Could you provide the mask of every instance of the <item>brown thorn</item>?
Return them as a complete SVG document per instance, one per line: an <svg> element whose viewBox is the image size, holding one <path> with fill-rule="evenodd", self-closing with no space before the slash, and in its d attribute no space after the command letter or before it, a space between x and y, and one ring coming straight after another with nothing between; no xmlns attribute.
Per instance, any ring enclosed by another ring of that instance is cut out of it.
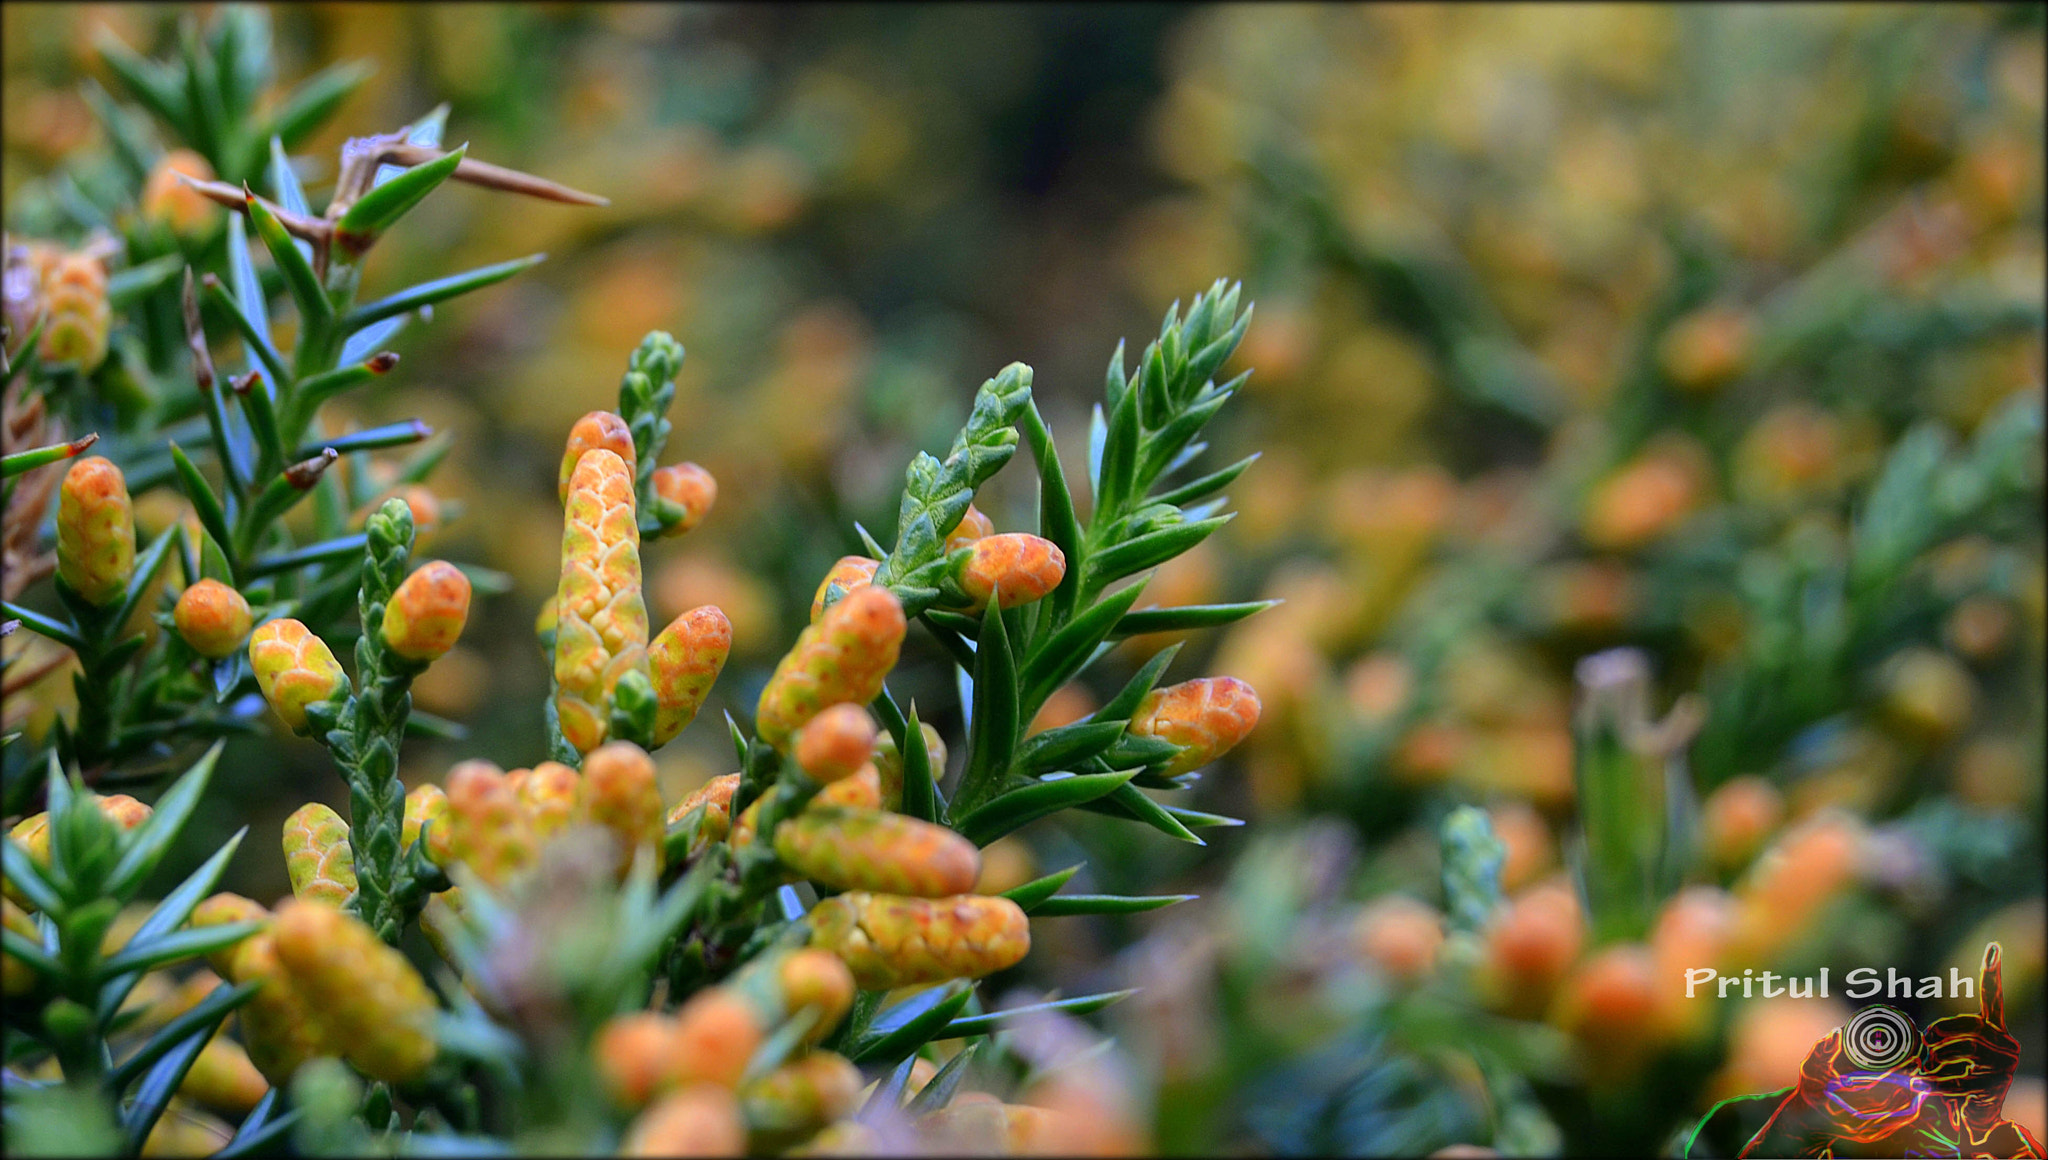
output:
<svg viewBox="0 0 2048 1160"><path fill-rule="evenodd" d="M284 476L291 485L300 490L310 490L325 472L339 458L339 454L333 447L325 447L318 455L291 465L284 470Z"/></svg>
<svg viewBox="0 0 2048 1160"><path fill-rule="evenodd" d="M204 334L192 270L189 264L185 273L182 296L182 309L188 344L193 360L193 372L196 384L202 392L211 391L216 380L216 374Z"/></svg>
<svg viewBox="0 0 2048 1160"><path fill-rule="evenodd" d="M464 157L452 174L455 178L472 184L564 203L591 206L609 206L609 199L582 191L528 173ZM445 151L407 144L399 144L385 150L385 159L413 166L437 160L447 155Z"/></svg>

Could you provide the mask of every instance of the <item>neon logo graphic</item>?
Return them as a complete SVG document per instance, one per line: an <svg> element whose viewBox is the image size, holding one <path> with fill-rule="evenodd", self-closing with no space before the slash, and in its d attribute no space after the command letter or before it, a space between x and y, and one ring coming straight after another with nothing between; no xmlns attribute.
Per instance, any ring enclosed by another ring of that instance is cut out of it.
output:
<svg viewBox="0 0 2048 1160"><path fill-rule="evenodd" d="M2017 1068L2020 1046L2005 1027L2000 946L1987 944L1977 991L1979 1011L1940 1018L1921 1030L1905 1013L1880 1003L1863 1009L1846 1025L1821 1038L1804 1062L1797 1083L1782 1091L1723 1100L1695 1128L1684 1154L1690 1157L1711 1154L1702 1145L1702 1135L1726 1136L1726 1125L1753 1123L1749 1116L1767 1110L1767 1117L1735 1154L1744 1157L1898 1156L2043 1157L2042 1146L2023 1128L2002 1117L2005 1096Z"/></svg>

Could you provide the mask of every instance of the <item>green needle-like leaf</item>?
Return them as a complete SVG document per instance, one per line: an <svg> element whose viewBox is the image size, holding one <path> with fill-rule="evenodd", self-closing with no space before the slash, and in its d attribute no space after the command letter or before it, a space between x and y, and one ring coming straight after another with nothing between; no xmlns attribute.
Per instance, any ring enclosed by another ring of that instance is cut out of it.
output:
<svg viewBox="0 0 2048 1160"><path fill-rule="evenodd" d="M454 173L466 154L466 144L433 161L412 167L398 176L375 187L345 211L336 226L336 240L349 253L358 255L444 181Z"/></svg>
<svg viewBox="0 0 2048 1160"><path fill-rule="evenodd" d="M1044 877L1028 882L1004 892L1002 896L1010 899L1027 913L1032 912L1036 906L1057 893L1081 868L1082 864L1078 864Z"/></svg>
<svg viewBox="0 0 2048 1160"><path fill-rule="evenodd" d="M352 333L379 321L397 316L501 282L546 259L543 253L484 267L421 284L356 309L342 319L341 328L344 333Z"/></svg>
<svg viewBox="0 0 2048 1160"><path fill-rule="evenodd" d="M984 846L1030 822L1067 808L1081 806L1114 791L1135 776L1136 770L1109 773L1088 774L1046 779L1003 793L984 805L955 819L954 828L979 846Z"/></svg>
<svg viewBox="0 0 2048 1160"><path fill-rule="evenodd" d="M1040 1003L977 1016L953 1019L933 1039L956 1039L993 1032L1009 1021L1041 1014L1055 1012L1076 1016L1098 1011L1137 993L1135 988Z"/></svg>
<svg viewBox="0 0 2048 1160"><path fill-rule="evenodd" d="M996 603L991 602L984 614L975 655L972 712L968 749L955 800L962 809L971 809L985 800L994 783L1007 770L1021 725L1017 671L1004 620Z"/></svg>
<svg viewBox="0 0 2048 1160"><path fill-rule="evenodd" d="M196 763L159 797L149 818L127 836L125 849L108 882L108 893L124 898L154 869L196 807L208 784L226 741L216 741Z"/></svg>
<svg viewBox="0 0 2048 1160"><path fill-rule="evenodd" d="M132 972L141 972L225 948L262 929L261 923L224 924L170 933L138 947L133 941L116 954L101 963L101 978L112 978Z"/></svg>
<svg viewBox="0 0 2048 1160"><path fill-rule="evenodd" d="M343 102L375 71L374 66L361 62L347 62L331 66L304 81L290 93L271 120L267 131L262 136L279 138L286 149L299 145L338 110Z"/></svg>
<svg viewBox="0 0 2048 1160"><path fill-rule="evenodd" d="M1075 895L1057 896L1046 900L1026 912L1036 917L1053 917L1091 915L1115 915L1141 913L1196 899L1196 894L1159 896Z"/></svg>
<svg viewBox="0 0 2048 1160"><path fill-rule="evenodd" d="M846 1048L845 1055L856 1064L891 1065L909 1056L953 1020L973 996L973 984L964 980L957 980L915 996L881 1013L867 1031Z"/></svg>
<svg viewBox="0 0 2048 1160"><path fill-rule="evenodd" d="M180 488L192 504L203 529L224 549L233 542L225 512L219 499L187 455L176 443L170 443L170 452L176 468L176 475Z"/></svg>
<svg viewBox="0 0 2048 1160"><path fill-rule="evenodd" d="M1185 606L1173 608L1140 610L1129 613L1120 620L1111 635L1117 638L1160 632L1181 632L1226 626L1278 604L1278 599L1238 603Z"/></svg>
<svg viewBox="0 0 2048 1160"><path fill-rule="evenodd" d="M200 1002L162 1026L146 1043L111 1072L108 1080L111 1090L122 1091L149 1067L192 1034L203 1029L209 1033L230 1013L258 991L263 985L258 979L235 986L224 983L217 986Z"/></svg>
<svg viewBox="0 0 2048 1160"><path fill-rule="evenodd" d="M308 258L293 244L293 240L282 224L251 192L245 198L246 213L282 275L300 314L302 330L299 339L301 352L318 335L324 334L334 319L333 305L329 300Z"/></svg>

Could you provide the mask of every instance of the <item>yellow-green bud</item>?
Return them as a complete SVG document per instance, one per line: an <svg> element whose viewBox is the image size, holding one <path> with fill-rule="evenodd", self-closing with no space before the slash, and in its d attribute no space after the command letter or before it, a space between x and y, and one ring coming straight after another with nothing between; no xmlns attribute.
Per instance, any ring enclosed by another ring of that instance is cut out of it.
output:
<svg viewBox="0 0 2048 1160"><path fill-rule="evenodd" d="M725 613L714 605L705 605L681 614L655 638L648 651L649 674L658 700L652 743L658 747L670 741L693 720L725 664L732 645L732 627Z"/></svg>
<svg viewBox="0 0 2048 1160"><path fill-rule="evenodd" d="M810 913L811 945L833 952L846 962L860 988L874 990L946 981L955 978L977 978L1016 964L1029 952L1030 938L1027 916L1012 900L997 896L960 895L936 900L856 892L837 895L819 903Z"/></svg>
<svg viewBox="0 0 2048 1160"><path fill-rule="evenodd" d="M382 630L384 642L398 655L409 660L432 662L448 652L455 644L464 627L471 599L471 582L456 566L443 561L433 561L413 571L398 587L386 607Z"/></svg>
<svg viewBox="0 0 2048 1160"><path fill-rule="evenodd" d="M568 486L557 602L555 665L557 717L563 737L581 753L589 753L607 739L611 692L626 671L647 671L648 620L642 593L633 469L618 454L601 447L584 453L576 464Z"/></svg>
<svg viewBox="0 0 2048 1160"><path fill-rule="evenodd" d="M900 814L875 811L859 811L829 806L811 808L777 826L775 838L776 855L794 871L820 884L840 891L857 890L931 898L968 893L979 876L980 855L973 843L952 830Z"/></svg>
<svg viewBox="0 0 2048 1160"><path fill-rule="evenodd" d="M531 822L504 774L488 762L472 760L459 763L447 774L448 858L462 863L484 881L496 886L530 865L537 850Z"/></svg>
<svg viewBox="0 0 2048 1160"><path fill-rule="evenodd" d="M297 619L271 620L257 627L250 636L249 656L262 693L283 722L297 733L308 729L306 710L312 704L345 696L351 692L349 680L326 643Z"/></svg>
<svg viewBox="0 0 2048 1160"><path fill-rule="evenodd" d="M863 706L877 696L889 671L894 667L907 626L900 603L886 588L861 587L825 610L818 623L805 628L765 685L757 709L757 732L762 740L778 748L786 746L793 734L828 706L848 702Z"/></svg>
<svg viewBox="0 0 2048 1160"><path fill-rule="evenodd" d="M834 1053L819 1051L792 1060L743 1088L740 1094L742 1111L748 1124L760 1143L772 1147L793 1141L853 1112L864 1081L859 1069L847 1059Z"/></svg>
<svg viewBox="0 0 2048 1160"><path fill-rule="evenodd" d="M345 906L358 889L349 826L332 808L320 803L308 803L289 816L284 825L283 846L287 869L294 893L298 898L339 907Z"/></svg>
<svg viewBox="0 0 2048 1160"><path fill-rule="evenodd" d="M104 457L91 456L76 460L66 474L61 487L57 525L58 574L65 584L92 606L101 607L120 601L134 572L135 547L132 505L121 470Z"/></svg>
<svg viewBox="0 0 2048 1160"><path fill-rule="evenodd" d="M558 471L558 500L566 504L574 471L583 455L590 450L601 448L611 451L629 465L637 462L637 454L628 424L620 415L606 411L593 411L584 415L572 427Z"/></svg>
<svg viewBox="0 0 2048 1160"><path fill-rule="evenodd" d="M544 842L569 824L574 819L584 783L575 770L561 763L549 761L541 763L529 771L516 771L508 776L517 798L526 812L537 840Z"/></svg>
<svg viewBox="0 0 2048 1160"><path fill-rule="evenodd" d="M427 986L401 952L386 945L360 920L333 908L292 899L277 912L272 934L278 957L327 1027L347 1060L369 1077L396 1084L418 1077L437 1052L432 1030L436 1004Z"/></svg>
<svg viewBox="0 0 2048 1160"><path fill-rule="evenodd" d="M217 660L230 656L239 649L251 630L252 616L249 604L239 591L214 579L204 578L186 588L176 603L173 616L179 636L202 657Z"/></svg>

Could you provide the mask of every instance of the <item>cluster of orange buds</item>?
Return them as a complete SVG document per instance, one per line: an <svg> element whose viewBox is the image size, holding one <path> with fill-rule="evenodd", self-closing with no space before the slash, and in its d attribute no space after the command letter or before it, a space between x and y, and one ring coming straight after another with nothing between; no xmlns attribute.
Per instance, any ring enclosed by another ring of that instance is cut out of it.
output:
<svg viewBox="0 0 2048 1160"><path fill-rule="evenodd" d="M1165 776L1176 776L1200 767L1224 755L1246 737L1257 724L1261 710L1260 699L1250 685L1233 677L1222 676L1196 679L1152 691L1141 701L1129 724L1129 731L1135 735L1156 737L1184 747L1164 769Z"/></svg>
<svg viewBox="0 0 2048 1160"><path fill-rule="evenodd" d="M210 966L224 978L237 985L259 980L261 987L239 1010L238 1015L250 1059L256 1068L274 1084L285 1083L308 1058L339 1053L316 1006L278 956L272 930L266 928L208 957ZM250 920L269 924L272 916L261 905L238 895L222 893L211 896L196 907L189 921L193 929Z"/></svg>
<svg viewBox="0 0 2048 1160"><path fill-rule="evenodd" d="M415 662L432 662L453 648L465 625L471 599L471 582L460 569L444 561L432 561L412 571L393 593L387 605L382 626L383 642L397 655Z"/></svg>
<svg viewBox="0 0 2048 1160"><path fill-rule="evenodd" d="M461 862L486 883L500 885L531 864L538 850L531 819L505 774L489 761L473 760L460 762L448 772L446 790L446 845L440 856L443 865Z"/></svg>
<svg viewBox="0 0 2048 1160"><path fill-rule="evenodd" d="M71 253L39 247L34 256L46 322L37 353L45 363L70 363L82 374L92 374L106 359L113 315L108 296L108 272L98 248L92 247Z"/></svg>
<svg viewBox="0 0 2048 1160"><path fill-rule="evenodd" d="M556 707L562 736L582 754L599 747L608 737L611 696L620 678L630 671L648 672L648 620L642 589L634 479L630 462L611 448L600 446L580 453L567 479L560 579L556 600L554 676L557 684Z"/></svg>
<svg viewBox="0 0 2048 1160"><path fill-rule="evenodd" d="M223 659L239 650L251 631L253 620L249 603L238 590L217 580L204 578L184 589L174 606L173 619L180 638L203 657L213 660Z"/></svg>
<svg viewBox="0 0 2048 1160"><path fill-rule="evenodd" d="M729 1092L737 1088L749 1061L764 1039L765 1026L754 1006L731 988L720 986L700 991L673 1015L639 1011L610 1019L599 1031L592 1046L597 1072L611 1098L622 1108L638 1109L664 1093L698 1083L713 1084Z"/></svg>
<svg viewBox="0 0 2048 1160"><path fill-rule="evenodd" d="M356 893L357 883L349 825L335 810L321 803L307 803L288 817L284 825L283 846L287 870L295 897L341 908Z"/></svg>
<svg viewBox="0 0 2048 1160"><path fill-rule="evenodd" d="M1006 609L1040 600L1058 586L1066 574L1065 554L1049 540L1026 533L1004 533L979 537L966 545L970 551L955 579L968 598L970 611L983 611L993 598L999 607Z"/></svg>
<svg viewBox="0 0 2048 1160"><path fill-rule="evenodd" d="M796 873L833 889L933 898L962 894L972 890L981 870L979 852L972 842L950 829L896 813L828 806L811 808L778 826L773 839L777 856Z"/></svg>
<svg viewBox="0 0 2048 1160"><path fill-rule="evenodd" d="M878 737L870 760L877 773L880 793L879 808L894 810L901 808L902 798L904 760L892 735L885 732ZM947 762L947 748L938 731L929 724L919 722L928 756L928 767L934 779L942 775Z"/></svg>
<svg viewBox="0 0 2048 1160"><path fill-rule="evenodd" d="M63 582L89 604L100 608L121 600L134 573L135 539L132 505L122 471L105 457L91 456L76 460L66 473L61 487L57 523L57 572Z"/></svg>
<svg viewBox="0 0 2048 1160"><path fill-rule="evenodd" d="M277 912L271 933L277 956L348 1061L367 1076L395 1084L417 1078L433 1059L437 1049L433 1028L436 1006L430 989L400 951L383 943L363 922L335 908L292 899Z"/></svg>
<svg viewBox="0 0 2048 1160"><path fill-rule="evenodd" d="M164 155L147 176L141 196L140 209L144 220L168 226L174 233L187 237L202 237L220 216L220 207L181 178L204 182L214 181L215 174L205 157L189 149L174 149Z"/></svg>
<svg viewBox="0 0 2048 1160"><path fill-rule="evenodd" d="M879 694L886 676L895 665L907 626L901 605L889 590L870 586L856 590L826 609L817 623L803 629L791 650L782 658L763 689L757 708L757 733L762 740L779 748L787 745L794 733L826 708L843 703L865 705Z"/></svg>
<svg viewBox="0 0 2048 1160"><path fill-rule="evenodd" d="M263 695L282 721L295 732L304 733L308 727L306 708L313 704L346 696L352 692L349 680L327 644L297 619L282 618L259 625L249 637L249 658Z"/></svg>
<svg viewBox="0 0 2048 1160"><path fill-rule="evenodd" d="M834 587L839 588L841 597L853 591L870 585L880 565L878 561L862 556L851 555L841 557L828 571L816 590L810 609L810 623L817 624Z"/></svg>
<svg viewBox="0 0 2048 1160"><path fill-rule="evenodd" d="M1019 963L1030 948L1029 922L1020 907L1005 897L967 895L933 899L853 892L825 899L810 911L811 945L833 952L846 962L862 989L884 989L986 975Z"/></svg>
<svg viewBox="0 0 2048 1160"><path fill-rule="evenodd" d="M756 1145L773 1149L810 1135L827 1124L850 1115L858 1105L863 1079L860 1069L840 1054L815 1050L781 1065L743 1088L739 1094L742 1112Z"/></svg>
<svg viewBox="0 0 2048 1160"><path fill-rule="evenodd" d="M35 865L46 868L49 864L49 814L45 811L28 816L16 824L9 833L9 838L24 850ZM126 794L89 795L104 817L119 830L130 831L147 821L153 812L152 807ZM0 877L0 887L4 887L5 896L21 906L33 909L32 903L16 889L13 883Z"/></svg>
<svg viewBox="0 0 2048 1160"><path fill-rule="evenodd" d="M650 675L658 702L652 741L658 747L670 741L695 718L728 658L732 643L732 625L724 612L714 605L703 605L681 614L656 636L648 651Z"/></svg>

